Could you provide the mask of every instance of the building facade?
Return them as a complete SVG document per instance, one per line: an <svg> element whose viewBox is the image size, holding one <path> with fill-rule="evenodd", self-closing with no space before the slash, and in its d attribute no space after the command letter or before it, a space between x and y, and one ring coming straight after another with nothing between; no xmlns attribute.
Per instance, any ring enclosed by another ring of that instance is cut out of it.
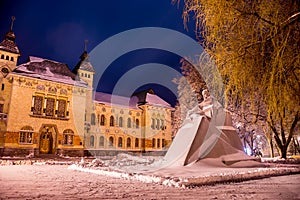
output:
<svg viewBox="0 0 300 200"><path fill-rule="evenodd" d="M149 90L134 94L130 97L124 97L97 92L94 92L93 83L94 69L90 62L86 51L80 56L80 60L72 72L65 63L34 57L29 57L28 62L16 66L20 53L15 41L15 36L11 28L0 45L0 80L1 84L0 97L0 156L27 155L31 153L35 155L46 154L60 154L74 156L82 156L86 153L94 155L106 155L115 152L129 151L134 152L164 152L171 143L171 112L173 108L166 102L156 95L153 90Z"/></svg>

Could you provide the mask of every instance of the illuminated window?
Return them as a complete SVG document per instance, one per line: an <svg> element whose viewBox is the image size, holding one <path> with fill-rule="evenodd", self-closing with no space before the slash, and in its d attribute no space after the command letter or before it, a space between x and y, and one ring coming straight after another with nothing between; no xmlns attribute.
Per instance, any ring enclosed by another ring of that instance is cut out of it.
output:
<svg viewBox="0 0 300 200"><path fill-rule="evenodd" d="M66 115L66 101L64 100L58 100L57 104L58 104L57 112L57 116L60 117L65 117Z"/></svg>
<svg viewBox="0 0 300 200"><path fill-rule="evenodd" d="M54 112L55 100L54 98L47 98L46 105L46 110L45 112L46 116L54 116Z"/></svg>
<svg viewBox="0 0 300 200"><path fill-rule="evenodd" d="M129 148L131 147L131 139L129 138L127 138L126 147Z"/></svg>
<svg viewBox="0 0 300 200"><path fill-rule="evenodd" d="M90 136L90 147L94 147L94 136L92 136L94 135Z"/></svg>
<svg viewBox="0 0 300 200"><path fill-rule="evenodd" d="M109 137L109 147L113 147L114 142L114 138L112 137L113 136Z"/></svg>
<svg viewBox="0 0 300 200"><path fill-rule="evenodd" d="M93 112L91 115L91 125L95 125L95 114Z"/></svg>
<svg viewBox="0 0 300 200"><path fill-rule="evenodd" d="M100 147L104 147L104 136L101 136L99 141L99 145Z"/></svg>
<svg viewBox="0 0 300 200"><path fill-rule="evenodd" d="M131 118L128 118L127 121L127 127L130 128L131 128Z"/></svg>
<svg viewBox="0 0 300 200"><path fill-rule="evenodd" d="M121 117L119 117L119 127L123 127L123 118Z"/></svg>
<svg viewBox="0 0 300 200"><path fill-rule="evenodd" d="M123 140L120 136L118 139L118 147L122 147L123 145Z"/></svg>
<svg viewBox="0 0 300 200"><path fill-rule="evenodd" d="M66 129L65 131L64 129L63 136L63 144L66 145L73 145L74 136L74 132L70 129Z"/></svg>
<svg viewBox="0 0 300 200"><path fill-rule="evenodd" d="M110 118L110 126L114 126L114 117L112 115Z"/></svg>
<svg viewBox="0 0 300 200"><path fill-rule="evenodd" d="M19 143L28 144L32 144L33 142L33 128L29 126L26 126L22 128L19 133Z"/></svg>
<svg viewBox="0 0 300 200"><path fill-rule="evenodd" d="M41 96L34 96L33 99L33 104L32 111L34 115L41 115L42 113L43 101L43 97Z"/></svg>
<svg viewBox="0 0 300 200"><path fill-rule="evenodd" d="M100 124L101 126L105 126L105 120L106 122L105 117L104 115L101 115L100 120Z"/></svg>
<svg viewBox="0 0 300 200"><path fill-rule="evenodd" d="M152 141L152 148L155 148L155 138L153 138Z"/></svg>
<svg viewBox="0 0 300 200"><path fill-rule="evenodd" d="M139 146L139 139L137 137L135 140L135 147L138 148Z"/></svg>

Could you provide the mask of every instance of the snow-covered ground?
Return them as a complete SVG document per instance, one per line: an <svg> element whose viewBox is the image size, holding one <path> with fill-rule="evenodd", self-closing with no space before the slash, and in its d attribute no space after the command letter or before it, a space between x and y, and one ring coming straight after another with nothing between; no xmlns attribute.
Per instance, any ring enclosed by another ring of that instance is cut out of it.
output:
<svg viewBox="0 0 300 200"><path fill-rule="evenodd" d="M0 166L0 199L94 199L254 199L258 200L265 199L287 199L291 200L300 198L299 190L300 178L299 174L294 175L273 177L237 183L218 184L213 186L204 186L192 188L182 188L170 187L157 183L148 183L139 181L135 179L117 178L101 174L89 173L81 171L68 169L71 165L60 165L37 164L33 165L18 165Z"/></svg>

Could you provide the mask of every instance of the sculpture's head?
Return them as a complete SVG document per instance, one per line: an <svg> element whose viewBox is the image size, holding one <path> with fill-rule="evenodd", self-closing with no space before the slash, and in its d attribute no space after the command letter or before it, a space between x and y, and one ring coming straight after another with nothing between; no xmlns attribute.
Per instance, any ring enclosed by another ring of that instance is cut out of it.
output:
<svg viewBox="0 0 300 200"><path fill-rule="evenodd" d="M202 95L204 99L205 100L209 98L210 97L210 93L209 93L208 89L206 89L202 91Z"/></svg>

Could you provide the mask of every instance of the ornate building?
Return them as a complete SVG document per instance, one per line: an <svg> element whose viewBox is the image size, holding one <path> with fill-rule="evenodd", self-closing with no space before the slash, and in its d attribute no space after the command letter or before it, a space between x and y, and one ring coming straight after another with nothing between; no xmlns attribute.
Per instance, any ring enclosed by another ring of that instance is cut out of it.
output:
<svg viewBox="0 0 300 200"><path fill-rule="evenodd" d="M95 71L88 59L88 55L86 51L80 56L80 61L72 72L66 64L50 60L30 56L28 62L17 66L17 61L20 53L15 41L15 37L11 26L10 30L0 44L0 79L1 83L0 98L0 156L7 155L26 155L32 152L34 155L45 154L84 155L84 151L96 155L105 155L122 151L141 152L164 152L171 142L171 115L172 107L166 102L149 90L134 94L130 98L95 92L93 88L93 76Z"/></svg>

